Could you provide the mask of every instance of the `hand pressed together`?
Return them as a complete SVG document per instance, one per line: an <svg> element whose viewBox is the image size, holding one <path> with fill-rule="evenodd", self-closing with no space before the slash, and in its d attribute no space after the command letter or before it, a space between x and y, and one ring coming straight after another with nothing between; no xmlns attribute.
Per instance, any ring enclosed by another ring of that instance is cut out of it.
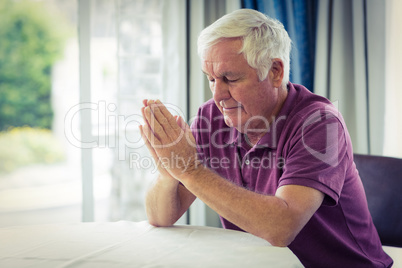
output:
<svg viewBox="0 0 402 268"><path fill-rule="evenodd" d="M158 100L143 100L142 114L145 124L140 127L141 134L149 151L156 162L160 173L165 176L171 176L177 180L181 181L185 174L195 171L198 164L196 154L197 154L195 140L189 127L180 116L173 116L164 105Z"/></svg>

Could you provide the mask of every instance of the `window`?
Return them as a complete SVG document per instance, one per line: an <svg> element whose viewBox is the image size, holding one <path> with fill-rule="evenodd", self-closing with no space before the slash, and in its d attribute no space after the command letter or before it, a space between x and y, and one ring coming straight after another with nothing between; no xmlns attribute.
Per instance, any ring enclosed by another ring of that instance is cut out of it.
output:
<svg viewBox="0 0 402 268"><path fill-rule="evenodd" d="M186 92L185 29L185 8L184 1L165 1L161 0L135 1L115 1L95 0L89 5L84 1L80 3L82 21L81 28L89 27L90 36L81 35L80 46L82 54L89 48L90 58L81 62L81 104L80 112L82 116L82 146L89 145L87 149L83 148L83 187L84 195L83 214L84 220L101 220L105 218L104 212L108 211L107 220L131 220L135 221L146 220L144 202L146 190L157 174L153 161L141 139L137 126L142 123L141 108L143 99L160 99L169 104L172 108L185 107ZM98 199L96 194L107 197L108 188L111 196L102 200ZM90 69L90 78L84 76ZM184 115L181 109L174 110ZM90 21L85 21L89 13ZM88 120L92 126L88 129ZM174 77L168 72L174 72Z"/></svg>
<svg viewBox="0 0 402 268"><path fill-rule="evenodd" d="M17 1L7 0L0 3L0 22L1 26L0 41L0 66L6 67L8 71L0 70L0 91L1 123L8 122L0 134L0 167L0 226L35 224L54 222L80 221L81 179L79 156L80 150L69 145L64 137L64 116L71 107L78 102L79 91L78 76L78 52L76 14L78 4L74 1L58 1L54 0L32 1Z"/></svg>

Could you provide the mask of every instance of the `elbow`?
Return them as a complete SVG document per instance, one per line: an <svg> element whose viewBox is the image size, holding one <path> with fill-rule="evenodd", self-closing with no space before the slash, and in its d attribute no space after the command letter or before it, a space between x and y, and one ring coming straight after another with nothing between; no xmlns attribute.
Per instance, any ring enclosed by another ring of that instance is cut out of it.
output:
<svg viewBox="0 0 402 268"><path fill-rule="evenodd" d="M176 221L175 222L174 218L167 215L155 213L147 213L148 223L153 226L156 227L170 227L174 225Z"/></svg>
<svg viewBox="0 0 402 268"><path fill-rule="evenodd" d="M301 230L299 226L294 224L290 221L288 222L284 222L280 225L276 225L276 228L268 227L269 226L264 226L263 230L264 230L261 237L265 239L267 241L273 246L278 247L288 247L295 239Z"/></svg>
<svg viewBox="0 0 402 268"><path fill-rule="evenodd" d="M278 247L287 247L292 243L296 236L293 232L287 232L283 231L283 232L268 235L264 237L261 238L263 238L267 241L273 246Z"/></svg>
<svg viewBox="0 0 402 268"><path fill-rule="evenodd" d="M148 223L153 226L156 227L169 227L173 226L173 223L167 222L159 221L148 219Z"/></svg>
<svg viewBox="0 0 402 268"><path fill-rule="evenodd" d="M292 243L294 239L284 238L278 238L280 237L272 239L267 240L272 246L279 247L287 247Z"/></svg>
<svg viewBox="0 0 402 268"><path fill-rule="evenodd" d="M163 227L159 225L161 224L158 224L158 222L149 218L148 221L148 223L154 227L159 227Z"/></svg>
<svg viewBox="0 0 402 268"><path fill-rule="evenodd" d="M146 206L146 211L148 222L151 225L155 227L168 227L172 226L175 222L169 215L161 214L158 213L157 210L153 209L152 210L150 206Z"/></svg>

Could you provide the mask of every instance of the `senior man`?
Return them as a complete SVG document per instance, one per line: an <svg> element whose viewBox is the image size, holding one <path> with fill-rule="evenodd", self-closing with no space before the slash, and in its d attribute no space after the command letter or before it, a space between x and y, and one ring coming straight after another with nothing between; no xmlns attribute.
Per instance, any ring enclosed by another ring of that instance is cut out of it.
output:
<svg viewBox="0 0 402 268"><path fill-rule="evenodd" d="M219 214L225 228L249 232L266 240L275 246L288 246L306 267L390 267L393 261L383 250L367 206L364 190L353 160L352 144L342 117L328 100L309 92L305 87L289 82L289 56L292 42L282 24L256 11L243 9L226 15L202 31L198 40L198 49L202 62L202 70L208 78L213 97L199 108L198 116L190 128L181 117L174 117L159 100L144 100L142 111L145 122L140 128L147 147L158 164L160 175L148 192L146 199L147 214L150 223L156 226L170 226L179 219L195 199L199 198Z"/></svg>

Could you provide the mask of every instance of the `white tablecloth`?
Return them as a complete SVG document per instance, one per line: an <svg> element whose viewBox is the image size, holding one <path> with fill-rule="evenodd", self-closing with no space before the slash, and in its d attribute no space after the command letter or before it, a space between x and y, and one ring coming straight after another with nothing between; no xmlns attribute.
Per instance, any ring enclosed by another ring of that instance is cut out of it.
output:
<svg viewBox="0 0 402 268"><path fill-rule="evenodd" d="M40 268L53 267L94 267L98 268L109 267L217 267L245 267L249 268L260 267L303 267L295 255L287 248L281 248L273 247L264 240L249 234L241 232L208 227L184 226L177 226L165 228L156 228L145 222L136 223L123 221L114 223L89 223L61 224L0 228L0 267L36 267Z"/></svg>

